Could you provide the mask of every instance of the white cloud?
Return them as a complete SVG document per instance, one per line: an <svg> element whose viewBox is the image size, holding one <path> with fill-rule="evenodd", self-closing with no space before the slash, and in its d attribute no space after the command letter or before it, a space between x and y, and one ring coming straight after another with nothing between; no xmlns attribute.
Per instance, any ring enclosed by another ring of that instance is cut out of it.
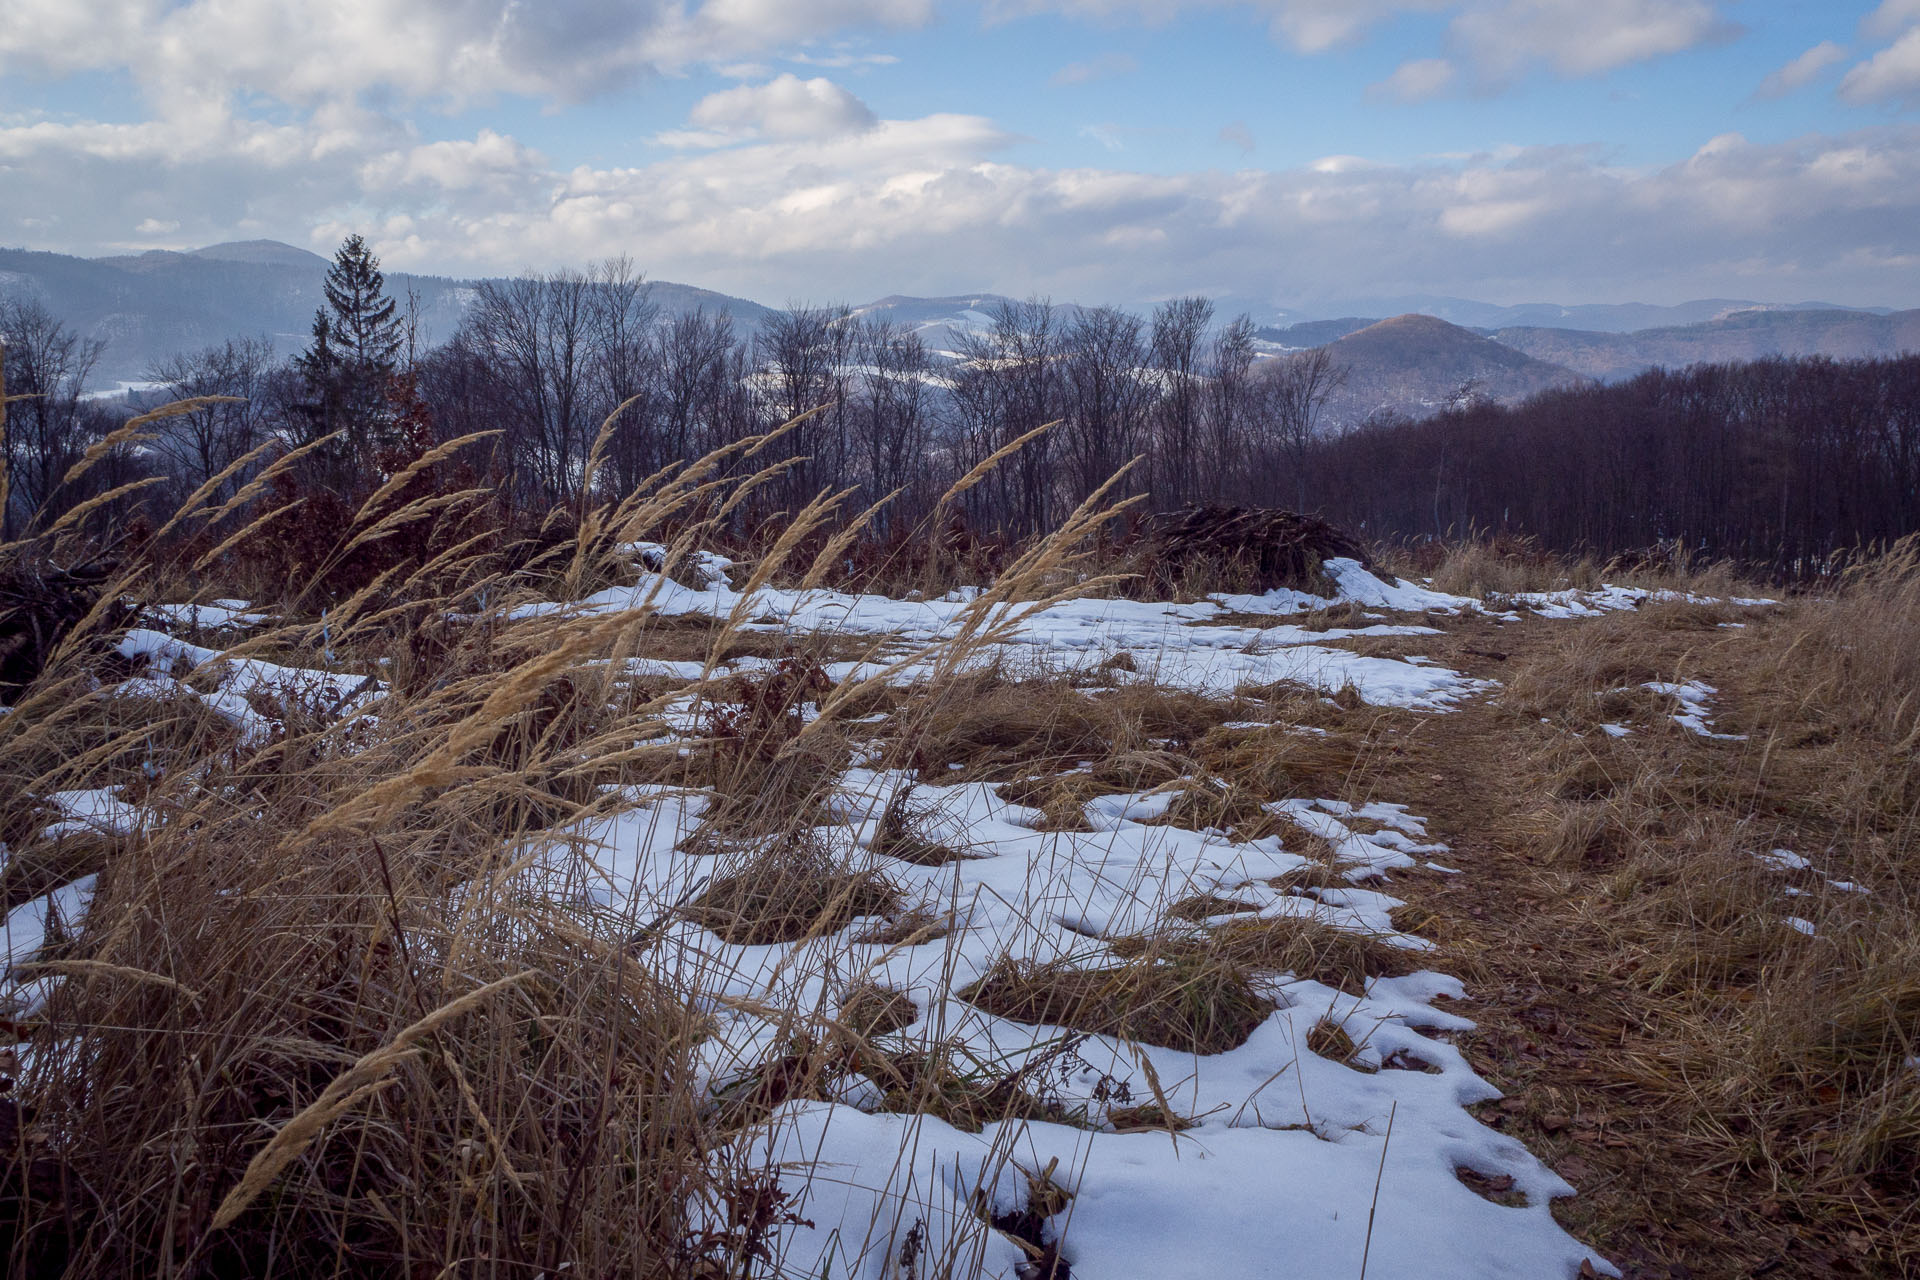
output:
<svg viewBox="0 0 1920 1280"><path fill-rule="evenodd" d="M1450 0L1263 0L1255 6L1266 11L1275 32L1302 52L1319 53L1355 41L1374 25L1401 12L1433 12L1451 7Z"/></svg>
<svg viewBox="0 0 1920 1280"><path fill-rule="evenodd" d="M1084 298L1136 298L1192 290L1298 298L1417 292L1669 300L1722 293L1893 302L1920 289L1910 230L1920 218L1920 128L1886 125L1850 135L1763 146L1729 134L1665 169L1621 168L1590 149L1537 147L1395 165L1342 155L1281 172L1211 170L1166 176L1099 167L1048 169L1006 162L1011 136L982 116L936 115L825 135L762 137L635 167L555 170L536 153L505 135L483 133L451 144L375 134L345 145L348 120L272 133L234 123L188 152L176 135L30 125L0 130L0 181L12 197L0 211L0 238L93 253L128 243L125 191L140 192L133 217L178 224L172 243L272 235L328 250L346 228L367 231L391 268L491 274L630 251L651 274L765 298L993 289Z"/></svg>
<svg viewBox="0 0 1920 1280"><path fill-rule="evenodd" d="M1896 102L1907 106L1920 102L1920 25L1908 30L1890 46L1849 70L1841 82L1839 91L1841 98L1854 103Z"/></svg>
<svg viewBox="0 0 1920 1280"><path fill-rule="evenodd" d="M824 77L802 80L788 72L761 86L743 85L706 96L689 113L690 124L727 137L825 138L872 129L879 120L859 98Z"/></svg>
<svg viewBox="0 0 1920 1280"><path fill-rule="evenodd" d="M1254 12L1267 21L1275 38L1304 53L1317 54L1356 42L1374 27L1405 14L1450 13L1449 45L1479 69L1486 85L1492 88L1538 65L1563 75L1586 76L1690 49L1734 32L1719 11L1729 0L989 0L988 15L1002 19L1022 13L1055 12L1112 20L1169 21L1188 9L1235 9ZM1889 5L1920 5L1920 0L1888 0Z"/></svg>
<svg viewBox="0 0 1920 1280"><path fill-rule="evenodd" d="M1250 155L1256 148L1256 140L1244 120L1236 120L1222 127L1219 131L1217 137L1220 142L1236 147L1243 155Z"/></svg>
<svg viewBox="0 0 1920 1280"><path fill-rule="evenodd" d="M1508 79L1540 63L1565 76L1595 75L1634 63L1686 51L1730 33L1710 0L1500 0L1467 8L1451 22L1450 37L1471 56L1485 77L1495 81Z"/></svg>
<svg viewBox="0 0 1920 1280"><path fill-rule="evenodd" d="M798 64L834 69L846 69L899 64L900 59L896 55L885 53L864 53L847 50L840 50L835 52L821 53L799 52L787 55L786 60Z"/></svg>
<svg viewBox="0 0 1920 1280"><path fill-rule="evenodd" d="M1050 83L1056 86L1070 86L1130 73L1137 70L1139 66L1138 60L1131 55L1117 52L1107 52L1083 62L1072 63L1062 67L1051 76Z"/></svg>
<svg viewBox="0 0 1920 1280"><path fill-rule="evenodd" d="M709 0L697 5L648 0L303 0L11 0L0 30L0 72L20 68L59 74L88 69L126 69L157 104L179 92L248 91L302 106L380 90L413 100L480 101L505 92L572 100L652 72L764 53L855 27L918 27L932 17L932 0Z"/></svg>
<svg viewBox="0 0 1920 1280"><path fill-rule="evenodd" d="M1823 41L1810 48L1766 78L1755 93L1759 98L1776 98L1786 96L1808 85L1837 63L1845 60L1846 49L1833 41Z"/></svg>
<svg viewBox="0 0 1920 1280"><path fill-rule="evenodd" d="M1860 24L1864 34L1875 39L1886 39L1905 29L1909 24L1920 23L1920 0L1885 0Z"/></svg>
<svg viewBox="0 0 1920 1280"><path fill-rule="evenodd" d="M1157 24L1172 20L1183 11L1195 9L1240 9L1253 11L1267 21L1276 39L1283 40L1302 52L1319 53L1355 41L1372 26L1399 13L1440 11L1458 5L1462 0L987 0L986 11L991 20L1005 20L1018 15L1051 12L1110 20L1128 19Z"/></svg>
<svg viewBox="0 0 1920 1280"><path fill-rule="evenodd" d="M383 152L368 160L360 169L360 180L368 190L380 191L412 184L433 186L445 191L508 190L541 180L548 168L545 159L513 138L483 128L473 140L446 140Z"/></svg>
<svg viewBox="0 0 1920 1280"><path fill-rule="evenodd" d="M1456 79L1456 69L1447 60L1430 58L1409 61L1402 64L1385 80L1369 87L1371 96L1388 98L1405 102L1423 101L1441 95Z"/></svg>
<svg viewBox="0 0 1920 1280"><path fill-rule="evenodd" d="M930 0L711 0L699 7L562 0L545 9L504 0L316 0L308 7L253 0L12 0L0 37L0 73L29 65L135 66L143 84L169 86L155 119L123 124L30 118L0 122L0 240L83 252L272 235L328 250L345 228L366 230L392 267L487 274L629 251L653 274L766 298L990 289L1121 299L1196 290L1302 295L1430 292L1501 296L1678 296L1725 293L1736 276L1755 294L1891 301L1920 289L1911 228L1920 222L1920 129L1895 126L1766 146L1728 135L1667 169L1625 169L1580 148L1515 149L1397 164L1339 155L1280 172L1225 168L1174 174L1128 173L1116 157L1060 170L1010 163L1012 135L984 116L948 114L887 121L834 81L766 72L701 100L652 163L565 169L503 131L440 139L370 102L465 100L497 88L555 96L691 56L770 61L822 31L921 21ZM1720 8L1703 0L1246 0L1288 42L1321 49L1416 8L1451 15L1449 56L1409 60L1380 89L1410 99L1534 70L1584 75L1716 38ZM1908 36L1848 74L1843 92L1858 101L1907 101L1920 85L1920 37ZM1167 17L1185 0L1064 0L1075 13ZM252 118L234 108L233 86L252 85L301 109ZM387 49L325 29L316 12L351 30L392 17ZM1245 124L1220 130L1220 143L1250 150ZM805 57L842 57L831 44Z"/></svg>

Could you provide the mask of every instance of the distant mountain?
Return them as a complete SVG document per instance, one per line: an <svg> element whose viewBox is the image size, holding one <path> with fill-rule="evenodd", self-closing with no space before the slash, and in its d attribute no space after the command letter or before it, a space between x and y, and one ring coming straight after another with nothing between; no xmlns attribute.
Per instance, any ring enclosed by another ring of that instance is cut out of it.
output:
<svg viewBox="0 0 1920 1280"><path fill-rule="evenodd" d="M1359 345L1395 348L1397 355L1369 354L1384 370L1425 344L1427 365L1393 374L1375 388L1383 403L1425 404L1475 376L1498 398L1547 374L1504 366L1484 347L1465 349L1461 340L1494 335L1502 347L1556 367L1599 378L1621 378L1654 364L1674 365L1776 354L1882 355L1920 349L1920 312L1850 309L1818 304L1773 306L1717 298L1665 307L1636 304L1495 306L1460 298L1359 299L1319 313L1264 311L1298 321L1259 329L1260 348L1270 354L1348 341L1385 325L1397 325ZM285 356L306 345L328 259L304 249L270 239L92 259L21 249L0 249L0 292L39 297L68 325L107 344L92 384L141 381L161 359L236 337L265 334ZM956 352L966 334L984 332L996 307L1012 300L996 293L936 297L888 296L855 308L856 315L882 315L919 334L934 352ZM442 341L453 333L475 298L478 281L395 273L388 276L389 291L404 301L410 290L418 305L424 342ZM731 317L738 335L749 337L772 310L757 302L669 281L654 281L651 296L666 316L703 310ZM1414 316L1383 323L1363 317L1417 311L1448 333L1444 343L1433 329L1416 342ZM1060 322L1069 323L1079 308L1060 303ZM1218 306L1221 320L1248 308Z"/></svg>
<svg viewBox="0 0 1920 1280"><path fill-rule="evenodd" d="M1601 332L1628 332L1649 328L1699 324L1748 311L1853 311L1866 315L1887 314L1889 309L1855 309L1818 302L1775 304L1729 299L1702 299L1669 306L1636 303L1564 305L1551 303L1533 303L1505 306L1446 296L1412 295L1391 298L1342 300L1317 307L1318 316L1427 314L1462 327L1488 331L1517 327L1574 329Z"/></svg>
<svg viewBox="0 0 1920 1280"><path fill-rule="evenodd" d="M929 350L937 356L951 358L957 355L965 336L983 334L992 326L994 309L1005 304L1018 304L1019 300L997 294L981 293L940 297L893 295L853 308L854 315L885 318L901 328L918 334ZM1077 303L1055 303L1055 323L1059 326L1070 324L1082 309Z"/></svg>
<svg viewBox="0 0 1920 1280"><path fill-rule="evenodd" d="M775 309L753 301L694 286L662 280L650 280L648 284L649 298L663 317L691 314L698 310L710 315L726 315L733 323L736 337L750 337L766 317L774 313Z"/></svg>
<svg viewBox="0 0 1920 1280"><path fill-rule="evenodd" d="M963 334L984 332L991 326L993 308L1014 300L1001 295L982 294L935 297L891 295L853 309L856 315L885 318L901 328L918 334L931 352L951 355L958 350Z"/></svg>
<svg viewBox="0 0 1920 1280"><path fill-rule="evenodd" d="M163 251L95 259L24 250L0 249L0 294L24 294L42 300L62 321L87 336L104 340L107 347L91 381L96 388L143 380L156 363L172 355L242 336L267 335L281 355L291 355L307 344L314 312L323 304L322 282L329 259L277 241L259 240L215 245L187 252ZM410 291L418 305L423 342L440 342L452 334L474 299L479 282L389 272L387 290L404 305ZM700 309L730 315L740 333L749 335L769 309L750 301L662 280L653 284L651 298L668 315Z"/></svg>
<svg viewBox="0 0 1920 1280"><path fill-rule="evenodd" d="M126 270L139 271L159 268L180 257L196 258L211 261L325 270L330 260L306 250L273 240L254 240L223 243L184 251L152 250L136 255L109 256L90 260Z"/></svg>
<svg viewBox="0 0 1920 1280"><path fill-rule="evenodd" d="M1377 318L1347 317L1336 319L1300 322L1283 327L1262 327L1256 331L1256 338L1268 347L1278 350L1299 350L1322 346L1379 323Z"/></svg>
<svg viewBox="0 0 1920 1280"><path fill-rule="evenodd" d="M1352 424L1384 409L1419 417L1443 410L1463 388L1506 404L1551 388L1585 383L1583 376L1430 315L1410 314L1374 323L1326 344L1326 349L1348 372L1347 384L1328 402L1327 415L1335 424Z"/></svg>
<svg viewBox="0 0 1920 1280"><path fill-rule="evenodd" d="M1495 340L1514 349L1601 380L1620 380L1655 366L1677 368L1696 363L1750 360L1773 355L1823 355L1839 358L1881 357L1920 351L1920 310L1880 313L1833 309L1825 310L1745 310L1699 324L1645 329L1623 334L1536 327L1506 328L1492 334Z"/></svg>
<svg viewBox="0 0 1920 1280"><path fill-rule="evenodd" d="M329 260L312 252L272 240L252 240L250 241L227 242L189 251L190 256L222 261L288 266L310 269L316 266L323 270L329 265Z"/></svg>

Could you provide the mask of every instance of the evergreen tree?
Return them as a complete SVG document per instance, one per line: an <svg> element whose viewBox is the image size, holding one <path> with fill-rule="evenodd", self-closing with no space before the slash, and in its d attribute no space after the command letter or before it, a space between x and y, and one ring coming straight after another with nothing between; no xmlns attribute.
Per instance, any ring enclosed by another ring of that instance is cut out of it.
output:
<svg viewBox="0 0 1920 1280"><path fill-rule="evenodd" d="M402 325L396 314L396 302L386 294L380 265L360 235L350 235L337 252L323 285L327 303L333 315L332 339L348 364L380 369L385 374L392 374L402 339Z"/></svg>
<svg viewBox="0 0 1920 1280"><path fill-rule="evenodd" d="M387 445L391 420L387 397L404 334L394 300L387 295L378 261L360 235L350 235L339 248L323 284L326 305L315 312L311 345L296 361L310 396L305 409L318 435L344 431L343 446L330 461L342 475L366 474L378 451Z"/></svg>

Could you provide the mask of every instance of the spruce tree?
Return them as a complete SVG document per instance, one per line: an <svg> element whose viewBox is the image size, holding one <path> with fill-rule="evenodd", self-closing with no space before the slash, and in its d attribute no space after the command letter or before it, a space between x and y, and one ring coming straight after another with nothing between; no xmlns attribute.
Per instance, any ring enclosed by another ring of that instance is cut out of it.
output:
<svg viewBox="0 0 1920 1280"><path fill-rule="evenodd" d="M391 417L387 404L389 383L394 373L403 335L394 300L386 294L379 262L357 233L344 240L327 273L323 287L326 305L315 313L312 345L296 360L309 392L308 412L320 434L344 431L343 448L336 451L334 479L346 479L353 468L365 474L386 440Z"/></svg>
<svg viewBox="0 0 1920 1280"><path fill-rule="evenodd" d="M392 374L402 339L402 326L396 315L396 302L386 294L380 265L360 235L350 235L337 252L323 285L327 303L333 315L333 341L348 363Z"/></svg>

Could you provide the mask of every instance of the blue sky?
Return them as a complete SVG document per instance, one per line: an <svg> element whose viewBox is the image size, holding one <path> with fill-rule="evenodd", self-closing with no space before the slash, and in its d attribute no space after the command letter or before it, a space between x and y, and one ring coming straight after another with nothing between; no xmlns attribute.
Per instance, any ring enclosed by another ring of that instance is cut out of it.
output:
<svg viewBox="0 0 1920 1280"><path fill-rule="evenodd" d="M998 0L705 0L705 4L597 0L11 0L0 52L0 242L90 255L267 236L325 251L348 229L367 233L390 266L458 274L501 273L628 254L650 274L770 300L985 289L1134 303L1193 289L1293 306L1348 297L1445 293L1502 301L1673 301L1704 295L1905 306L1920 302L1920 0L1854 4L1800 0Z"/></svg>

